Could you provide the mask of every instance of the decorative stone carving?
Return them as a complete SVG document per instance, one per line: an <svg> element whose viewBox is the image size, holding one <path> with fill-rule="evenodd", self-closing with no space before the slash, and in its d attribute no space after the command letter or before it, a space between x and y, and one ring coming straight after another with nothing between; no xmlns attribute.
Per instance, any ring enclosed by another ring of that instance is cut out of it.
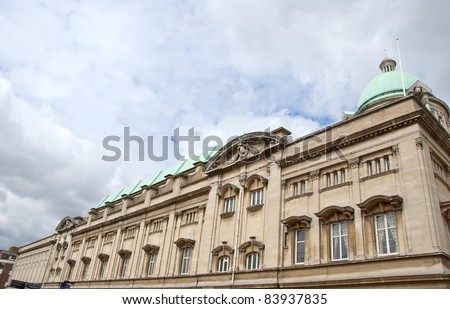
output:
<svg viewBox="0 0 450 309"><path fill-rule="evenodd" d="M423 150L423 141L421 137L419 137L415 139L416 147L419 150Z"/></svg>
<svg viewBox="0 0 450 309"><path fill-rule="evenodd" d="M396 211L402 209L402 203L403 199L398 195L390 196L381 195L377 195L369 198L364 202L356 205L362 210L364 215L369 216L367 215L372 215L389 211Z"/></svg>
<svg viewBox="0 0 450 309"><path fill-rule="evenodd" d="M289 230L294 230L299 229L310 228L310 224L312 220L312 218L308 216L304 215L302 216L292 216L283 220L281 220L281 223Z"/></svg>
<svg viewBox="0 0 450 309"><path fill-rule="evenodd" d="M392 146L393 153L397 156L401 155L400 154L399 148L398 145L393 145L395 146Z"/></svg>
<svg viewBox="0 0 450 309"><path fill-rule="evenodd" d="M241 186L245 188L247 183L247 177L246 173L239 175L239 182Z"/></svg>
<svg viewBox="0 0 450 309"><path fill-rule="evenodd" d="M359 160L360 162L359 158L353 158L348 160L348 164L352 169L357 168L358 168L359 164Z"/></svg>
<svg viewBox="0 0 450 309"><path fill-rule="evenodd" d="M314 214L319 218L319 219L322 224L327 224L342 221L349 220L353 220L354 209L352 207L348 206L343 207L337 206L329 206Z"/></svg>
<svg viewBox="0 0 450 309"><path fill-rule="evenodd" d="M319 179L320 171L321 170L317 170L310 172L310 174L311 180L315 180Z"/></svg>
<svg viewBox="0 0 450 309"><path fill-rule="evenodd" d="M252 162L262 157L271 161L271 154L275 152L279 149L284 149L286 143L286 139L279 136L273 135L269 132L255 132L253 133L245 134L234 139L221 148L209 161L205 166L204 170L206 174L215 173L220 173L224 169L232 167L236 167L244 163Z"/></svg>

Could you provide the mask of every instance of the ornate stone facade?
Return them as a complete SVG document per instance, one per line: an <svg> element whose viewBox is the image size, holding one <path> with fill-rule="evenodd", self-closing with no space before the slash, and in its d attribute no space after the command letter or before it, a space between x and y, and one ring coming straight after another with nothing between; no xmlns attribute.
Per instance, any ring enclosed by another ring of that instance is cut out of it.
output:
<svg viewBox="0 0 450 309"><path fill-rule="evenodd" d="M249 133L232 140L211 158L181 173L167 175L159 182L139 189L93 209L87 218L64 218L58 226L55 235L21 248L14 275L15 279L33 281L49 288L56 287L65 279L74 282L73 288L142 288L243 287L287 288L364 287L450 287L450 168L450 149L448 121L440 121L426 104L439 108L448 120L448 107L434 96L427 96L425 105L422 92L409 92L408 96L382 101L359 113L314 134L293 140L288 139L290 132L283 128L270 132ZM37 254L39 262L32 267L26 261Z"/></svg>

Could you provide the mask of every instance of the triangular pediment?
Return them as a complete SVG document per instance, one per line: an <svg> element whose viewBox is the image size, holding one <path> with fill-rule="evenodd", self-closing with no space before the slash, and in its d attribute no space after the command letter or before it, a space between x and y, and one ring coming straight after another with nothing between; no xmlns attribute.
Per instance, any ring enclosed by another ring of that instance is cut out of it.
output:
<svg viewBox="0 0 450 309"><path fill-rule="evenodd" d="M231 140L218 151L209 161L205 166L205 173L208 174L218 172L252 162L256 161L261 158L267 158L280 149L284 148L287 142L286 137L272 134L269 132L266 131L262 132L255 132L242 135Z"/></svg>

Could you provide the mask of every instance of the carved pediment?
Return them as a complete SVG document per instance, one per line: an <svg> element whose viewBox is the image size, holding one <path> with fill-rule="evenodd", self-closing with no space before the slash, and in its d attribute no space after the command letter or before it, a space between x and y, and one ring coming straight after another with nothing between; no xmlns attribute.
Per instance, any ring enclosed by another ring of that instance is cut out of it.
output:
<svg viewBox="0 0 450 309"><path fill-rule="evenodd" d="M367 199L362 203L357 204L358 207L362 209L363 213L365 216L388 212L389 211L396 211L402 209L402 205L403 199L397 195L393 196L377 195L371 197Z"/></svg>
<svg viewBox="0 0 450 309"><path fill-rule="evenodd" d="M77 225L74 220L73 218L69 217L64 217L57 226L55 230L56 231L60 233L75 228Z"/></svg>
<svg viewBox="0 0 450 309"><path fill-rule="evenodd" d="M319 221L323 224L328 224L336 222L349 220L353 220L354 209L352 207L348 206L343 207L337 206L329 206L314 214L319 218Z"/></svg>
<svg viewBox="0 0 450 309"><path fill-rule="evenodd" d="M182 249L187 248L193 248L195 244L195 240L184 238L179 238L178 240L174 242L178 248Z"/></svg>
<svg viewBox="0 0 450 309"><path fill-rule="evenodd" d="M147 253L149 254L158 253L160 248L159 246L147 244L141 248Z"/></svg>
<svg viewBox="0 0 450 309"><path fill-rule="evenodd" d="M312 220L312 218L308 216L304 215L302 216L292 216L281 221L282 224L285 225L288 230L292 230L310 228L310 224Z"/></svg>
<svg viewBox="0 0 450 309"><path fill-rule="evenodd" d="M270 132L253 132L235 138L222 147L209 161L205 167L205 173L219 172L226 168L228 168L255 161L263 157L270 157L275 152L285 147L286 143L286 138L271 134Z"/></svg>
<svg viewBox="0 0 450 309"><path fill-rule="evenodd" d="M217 247L212 250L212 254L216 256L220 255L224 255L225 253L232 254L234 253L234 249L227 245L227 242L223 242L222 245L221 245Z"/></svg>

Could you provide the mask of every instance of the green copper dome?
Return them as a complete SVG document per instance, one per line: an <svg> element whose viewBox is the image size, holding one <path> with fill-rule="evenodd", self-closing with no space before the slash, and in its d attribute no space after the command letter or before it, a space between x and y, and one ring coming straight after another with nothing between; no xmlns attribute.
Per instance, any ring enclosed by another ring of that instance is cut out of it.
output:
<svg viewBox="0 0 450 309"><path fill-rule="evenodd" d="M392 97L399 96L403 96L403 88L402 83L401 72L397 71L392 71L386 72L380 74L374 78L367 84L362 93L359 99L358 106L358 112L370 105L380 100ZM419 80L415 75L408 73L403 72L404 85L406 90Z"/></svg>

